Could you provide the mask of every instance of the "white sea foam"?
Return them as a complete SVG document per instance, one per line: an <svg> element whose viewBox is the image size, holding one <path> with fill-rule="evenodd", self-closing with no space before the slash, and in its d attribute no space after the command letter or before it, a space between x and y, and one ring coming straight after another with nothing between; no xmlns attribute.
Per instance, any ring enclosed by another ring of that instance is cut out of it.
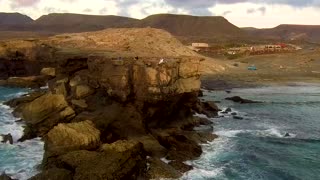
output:
<svg viewBox="0 0 320 180"><path fill-rule="evenodd" d="M209 119L206 115L202 114L195 113L194 116L196 117L205 118Z"/></svg>
<svg viewBox="0 0 320 180"><path fill-rule="evenodd" d="M218 168L210 170L201 169L199 168L195 168L192 170L184 174L182 178L180 179L185 180L196 180L209 179L213 179L222 173L222 172L224 168L222 167L223 168Z"/></svg>
<svg viewBox="0 0 320 180"><path fill-rule="evenodd" d="M172 161L170 160L169 160L164 157L160 159L162 161L167 164L168 164Z"/></svg>
<svg viewBox="0 0 320 180"><path fill-rule="evenodd" d="M13 117L12 113L12 109L6 105L0 104L0 134L6 134L10 133L12 135L14 142L12 145L7 143L8 144L0 144L0 160L1 158L0 167L0 173L4 172L10 176L15 179L24 180L29 178L37 173L36 166L41 163L44 151L43 148L43 143L39 138L23 142L16 142L23 134L23 123L16 123L17 118Z"/></svg>
<svg viewBox="0 0 320 180"><path fill-rule="evenodd" d="M240 134L250 134L254 136L261 137L266 137L281 138L285 138L285 135L288 132L283 132L278 129L274 128L269 128L271 129L261 130L223 130L215 132L217 135L232 138L232 137L236 137ZM292 138L296 137L296 134L290 133L290 137L286 137L287 138Z"/></svg>
<svg viewBox="0 0 320 180"><path fill-rule="evenodd" d="M43 86L39 88L43 90L49 89L49 87L48 82L46 86Z"/></svg>

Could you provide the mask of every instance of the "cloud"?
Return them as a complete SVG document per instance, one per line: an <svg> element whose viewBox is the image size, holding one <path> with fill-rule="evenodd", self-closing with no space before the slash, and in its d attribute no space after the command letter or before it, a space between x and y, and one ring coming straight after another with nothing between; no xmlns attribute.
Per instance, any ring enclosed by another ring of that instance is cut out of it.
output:
<svg viewBox="0 0 320 180"><path fill-rule="evenodd" d="M49 14L52 13L68 13L69 11L68 10L64 10L59 8L50 7L46 7L42 9L44 10L43 11Z"/></svg>
<svg viewBox="0 0 320 180"><path fill-rule="evenodd" d="M13 9L23 7L30 7L35 5L39 3L41 1L39 0L14 0L13 2L12 0L11 6Z"/></svg>
<svg viewBox="0 0 320 180"><path fill-rule="evenodd" d="M260 11L262 15L265 15L266 11L266 7L261 7L256 10L259 11Z"/></svg>
<svg viewBox="0 0 320 180"><path fill-rule="evenodd" d="M229 14L233 12L231 11L226 11L222 13L223 16L227 16Z"/></svg>
<svg viewBox="0 0 320 180"><path fill-rule="evenodd" d="M247 14L253 14L259 12L262 14L260 15L265 15L266 13L266 9L267 11L266 7L263 6L258 8L254 9L256 8L251 8L247 9Z"/></svg>
<svg viewBox="0 0 320 180"><path fill-rule="evenodd" d="M256 12L257 11L253 8L249 8L248 10L247 8L247 14L252 14Z"/></svg>
<svg viewBox="0 0 320 180"><path fill-rule="evenodd" d="M93 12L93 10L89 8L84 9L82 12L87 13Z"/></svg>

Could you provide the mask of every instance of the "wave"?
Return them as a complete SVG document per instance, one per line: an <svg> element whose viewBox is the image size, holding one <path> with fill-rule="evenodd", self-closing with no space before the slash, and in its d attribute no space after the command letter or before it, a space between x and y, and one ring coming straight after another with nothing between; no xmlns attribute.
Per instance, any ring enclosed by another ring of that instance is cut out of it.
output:
<svg viewBox="0 0 320 180"><path fill-rule="evenodd" d="M0 104L0 134L6 134L10 133L12 135L14 143L12 144L0 144L0 173L4 172L10 176L15 179L24 180L29 178L37 173L37 166L41 163L43 156L44 151L43 148L44 144L40 138L35 139L23 142L18 142L18 140L23 134L23 127L24 123L17 123L18 118L15 118L12 114L13 109L3 104ZM26 93L24 92L19 92L21 93L11 94L6 97L17 97Z"/></svg>
<svg viewBox="0 0 320 180"><path fill-rule="evenodd" d="M231 138L233 137L237 137L242 134L247 134L252 135L258 137L267 137L284 138L295 138L297 134L289 133L290 136L289 137L285 137L285 134L288 132L282 132L279 130L275 128L269 128L271 129L261 130L224 130L215 132L218 136L222 136Z"/></svg>
<svg viewBox="0 0 320 180"><path fill-rule="evenodd" d="M179 179L183 180L190 180L190 179L194 180L207 179L211 179L216 177L222 174L224 169L224 167L220 167L222 168L211 169L213 170L208 170L197 168L195 168L188 172L184 174L182 178Z"/></svg>

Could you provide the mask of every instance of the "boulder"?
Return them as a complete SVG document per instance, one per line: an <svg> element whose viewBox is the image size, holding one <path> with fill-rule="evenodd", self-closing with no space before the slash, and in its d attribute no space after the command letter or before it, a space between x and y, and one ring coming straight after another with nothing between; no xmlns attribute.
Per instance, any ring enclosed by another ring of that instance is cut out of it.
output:
<svg viewBox="0 0 320 180"><path fill-rule="evenodd" d="M73 180L100 179L137 179L140 175L144 174L146 167L146 161L144 151L141 143L132 141L122 141L120 142L116 142L113 144L104 145L100 148L101 152L88 151L84 150L76 151L71 152L59 157L59 160L75 171Z"/></svg>
<svg viewBox="0 0 320 180"><path fill-rule="evenodd" d="M147 179L177 179L181 177L182 175L182 173L181 173L171 166L169 165L157 158L148 158L147 161L149 165L149 167L146 175L147 177Z"/></svg>
<svg viewBox="0 0 320 180"><path fill-rule="evenodd" d="M45 137L45 143L46 157L57 156L73 150L83 150L81 149L89 150L98 148L100 145L100 131L96 129L92 122L87 120L82 122L74 123L60 124L56 126L51 130L48 133Z"/></svg>
<svg viewBox="0 0 320 180"><path fill-rule="evenodd" d="M249 99L244 99L238 96L233 96L235 97L229 97L224 99L239 103L243 104L254 103L262 103L258 101L247 100Z"/></svg>
<svg viewBox="0 0 320 180"><path fill-rule="evenodd" d="M45 170L29 179L30 180L71 180L73 179L72 172L68 170L64 169L54 168L50 168L52 169Z"/></svg>
<svg viewBox="0 0 320 180"><path fill-rule="evenodd" d="M71 103L75 106L79 108L80 108L84 109L88 107L88 106L85 100L81 99L82 100L71 100Z"/></svg>
<svg viewBox="0 0 320 180"><path fill-rule="evenodd" d="M172 129L171 131L167 131L167 132L163 131L159 131L153 132L157 138L161 145L162 145L168 149L167 159L172 160L176 160L183 161L190 160L194 159L198 157L202 154L202 150L200 145L195 141L189 138L176 130Z"/></svg>
<svg viewBox="0 0 320 180"><path fill-rule="evenodd" d="M233 119L241 120L245 119L244 118L240 116L235 116L234 114Z"/></svg>
<svg viewBox="0 0 320 180"><path fill-rule="evenodd" d="M25 105L22 110L22 117L37 135L42 136L47 133L50 129L59 123L67 122L74 118L75 114L73 110L68 104L64 96L60 94L54 94L48 93L44 95Z"/></svg>
<svg viewBox="0 0 320 180"><path fill-rule="evenodd" d="M160 144L157 139L156 139L151 135L145 135L147 136L136 137L132 138L135 140L142 143L145 151L146 151L147 155L151 156L152 157L159 157L157 158L165 157L166 153L167 153L167 149L161 145Z"/></svg>
<svg viewBox="0 0 320 180"><path fill-rule="evenodd" d="M79 85L75 87L75 97L79 99L84 98L94 93L94 90L90 87L87 85Z"/></svg>
<svg viewBox="0 0 320 180"><path fill-rule="evenodd" d="M13 138L11 134L9 133L7 134L1 134L0 137L2 138L1 143L5 143L10 142L8 143L13 144Z"/></svg>
<svg viewBox="0 0 320 180"><path fill-rule="evenodd" d="M218 112L221 111L216 104L212 101L208 101L204 102L198 101L198 102L193 108L197 113L206 115L207 117L212 118L218 116Z"/></svg>
<svg viewBox="0 0 320 180"><path fill-rule="evenodd" d="M56 75L56 69L54 68L44 68L43 69L42 68L40 72L43 76L44 75L55 77Z"/></svg>
<svg viewBox="0 0 320 180"><path fill-rule="evenodd" d="M65 77L61 77L61 78L54 79L50 81L49 82L49 87L50 91L54 94L60 94L65 96L66 98L69 94L70 88L68 85L69 78Z"/></svg>
<svg viewBox="0 0 320 180"><path fill-rule="evenodd" d="M193 167L184 163L180 161L170 161L169 164L171 166L175 169L181 173L184 173L189 171L193 169Z"/></svg>

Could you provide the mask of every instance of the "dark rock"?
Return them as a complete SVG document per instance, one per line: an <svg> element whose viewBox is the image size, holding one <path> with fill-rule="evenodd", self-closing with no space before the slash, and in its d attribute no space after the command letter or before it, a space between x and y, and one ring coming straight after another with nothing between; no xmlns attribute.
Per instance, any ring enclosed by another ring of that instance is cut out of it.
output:
<svg viewBox="0 0 320 180"><path fill-rule="evenodd" d="M169 149L169 151L166 157L170 160L177 160L184 161L192 159L194 159L200 156L202 152L201 146L199 145L194 141L190 139L181 133L177 132L176 130L172 130L172 132L154 132L161 145L162 145L168 149Z"/></svg>
<svg viewBox="0 0 320 180"><path fill-rule="evenodd" d="M183 174L171 166L169 165L157 158L148 158L147 161L149 165L149 167L146 176L147 179L176 179L181 177L182 175Z"/></svg>
<svg viewBox="0 0 320 180"><path fill-rule="evenodd" d="M145 155L143 149L143 145L135 141L120 141L112 144L106 144L101 147L101 152L88 151L84 150L70 152L58 158L61 162L74 171L74 180L99 179L136 179L141 175L145 174L146 166L146 162Z"/></svg>
<svg viewBox="0 0 320 180"><path fill-rule="evenodd" d="M13 138L11 134L10 133L5 135L3 134L0 135L2 138L2 139L1 143L5 143L10 142L8 143L13 144Z"/></svg>
<svg viewBox="0 0 320 180"><path fill-rule="evenodd" d="M238 116L233 116L233 119L242 120L245 118Z"/></svg>
<svg viewBox="0 0 320 180"><path fill-rule="evenodd" d="M262 103L258 101L247 100L249 99L244 99L238 96L235 96L233 97L224 98L227 100L231 100L231 101L243 104L252 103Z"/></svg>
<svg viewBox="0 0 320 180"><path fill-rule="evenodd" d="M30 180L72 180L73 178L72 172L68 170L64 169L54 168L50 168L52 169L45 170L29 179Z"/></svg>
<svg viewBox="0 0 320 180"><path fill-rule="evenodd" d="M230 108L228 108L224 111L228 113L233 111L232 110L231 108Z"/></svg>
<svg viewBox="0 0 320 180"><path fill-rule="evenodd" d="M4 104L9 106L12 107L16 107L22 104L30 102L41 96L45 94L45 92L43 91L34 91L28 94L29 95L24 95L20 97L12 99L4 103Z"/></svg>
<svg viewBox="0 0 320 180"><path fill-rule="evenodd" d="M165 157L168 151L166 148L161 145L160 144L152 135L148 135L144 136L138 137L133 137L132 139L142 143L145 151L146 151L147 155L148 155L152 157L159 157L157 158Z"/></svg>
<svg viewBox="0 0 320 180"><path fill-rule="evenodd" d="M193 167L182 162L178 161L170 161L169 164L171 166L175 169L179 171L180 173L184 173L193 169Z"/></svg>
<svg viewBox="0 0 320 180"><path fill-rule="evenodd" d="M2 173L0 176L0 180L14 180L12 178L5 173Z"/></svg>
<svg viewBox="0 0 320 180"><path fill-rule="evenodd" d="M290 137L290 135L291 134L287 133L283 136L286 137Z"/></svg>
<svg viewBox="0 0 320 180"><path fill-rule="evenodd" d="M236 116L238 114L236 112L232 112L231 115Z"/></svg>
<svg viewBox="0 0 320 180"><path fill-rule="evenodd" d="M199 101L197 105L194 107L193 108L196 112L200 114L204 114L209 117L212 118L217 116L219 111L221 111L213 101L201 102Z"/></svg>
<svg viewBox="0 0 320 180"><path fill-rule="evenodd" d="M198 95L198 97L203 97L204 95L202 90L199 90Z"/></svg>

